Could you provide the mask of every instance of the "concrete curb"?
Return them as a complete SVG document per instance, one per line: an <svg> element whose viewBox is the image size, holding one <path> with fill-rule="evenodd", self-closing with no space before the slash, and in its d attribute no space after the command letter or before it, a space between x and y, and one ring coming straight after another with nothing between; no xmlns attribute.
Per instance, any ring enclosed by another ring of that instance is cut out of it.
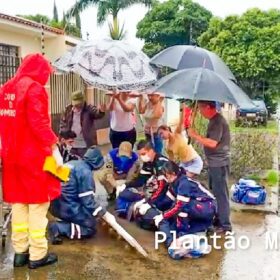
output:
<svg viewBox="0 0 280 280"><path fill-rule="evenodd" d="M279 188L280 187L277 186L273 187L267 187L267 199L265 204L263 205L248 205L236 203L232 201L230 201L231 210L235 211L250 212L254 212L254 213L258 212L268 214L278 214L278 196Z"/></svg>

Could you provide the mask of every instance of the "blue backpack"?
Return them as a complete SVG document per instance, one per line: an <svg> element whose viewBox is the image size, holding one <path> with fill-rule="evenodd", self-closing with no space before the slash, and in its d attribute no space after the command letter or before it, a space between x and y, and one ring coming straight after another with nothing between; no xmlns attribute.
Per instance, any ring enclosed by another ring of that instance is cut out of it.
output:
<svg viewBox="0 0 280 280"><path fill-rule="evenodd" d="M256 182L252 180L240 179L238 183L232 186L232 195L231 199L235 202L245 204L257 205L264 204L266 199L266 191L264 187L256 184Z"/></svg>

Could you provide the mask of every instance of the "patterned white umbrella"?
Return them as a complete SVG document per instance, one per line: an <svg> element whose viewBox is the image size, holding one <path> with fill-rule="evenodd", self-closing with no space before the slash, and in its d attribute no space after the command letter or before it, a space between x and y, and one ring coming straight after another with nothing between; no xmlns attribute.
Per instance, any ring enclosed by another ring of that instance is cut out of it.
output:
<svg viewBox="0 0 280 280"><path fill-rule="evenodd" d="M138 90L144 90L156 81L157 74L156 72L149 63L149 58L141 51L135 50L135 48L123 41L120 41L107 39L96 42L85 42L73 48L55 62L54 65L58 70L68 72L73 72L80 75L86 82L96 87L107 90L129 91Z"/></svg>

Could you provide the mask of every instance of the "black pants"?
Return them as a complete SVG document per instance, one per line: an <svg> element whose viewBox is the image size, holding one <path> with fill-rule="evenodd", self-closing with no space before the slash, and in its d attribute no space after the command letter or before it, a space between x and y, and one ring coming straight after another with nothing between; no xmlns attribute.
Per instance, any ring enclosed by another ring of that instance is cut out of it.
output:
<svg viewBox="0 0 280 280"><path fill-rule="evenodd" d="M208 171L209 181L209 186L217 200L218 221L218 226L220 226L224 228L225 229L231 229L230 216L230 208L229 197L228 182L229 166L224 166L222 167L209 167Z"/></svg>
<svg viewBox="0 0 280 280"><path fill-rule="evenodd" d="M125 141L132 143L132 149L136 141L136 130L134 127L132 130L123 132L113 131L115 130L110 129L110 141L112 145L113 148L118 148L121 143Z"/></svg>

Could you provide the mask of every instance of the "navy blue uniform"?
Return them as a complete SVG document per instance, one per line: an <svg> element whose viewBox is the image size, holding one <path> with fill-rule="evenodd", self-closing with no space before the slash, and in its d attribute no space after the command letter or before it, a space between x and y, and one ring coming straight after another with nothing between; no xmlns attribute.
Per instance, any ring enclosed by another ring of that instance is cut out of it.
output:
<svg viewBox="0 0 280 280"><path fill-rule="evenodd" d="M145 197L150 204L160 209L167 209L170 207L165 207L165 194L168 188L166 181L164 179L161 171L163 164L169 160L165 157L161 155L157 154L153 162L144 162L139 174L135 179L130 182L126 184L125 190L120 193L116 201L116 211L122 216L126 216L129 208L133 202L137 202ZM144 194L143 192L141 187L144 187Z"/></svg>
<svg viewBox="0 0 280 280"><path fill-rule="evenodd" d="M70 238L79 238L92 236L96 230L96 215L104 215L106 210L104 209L96 202L94 197L95 193L95 183L94 183L92 170L100 168L103 165L104 161L95 157L92 160L88 158L86 152L84 160L70 161L67 165L71 170L69 182L62 184L62 195L51 203L51 212L55 217L59 218L63 221L55 223L55 225L61 235L65 235Z"/></svg>
<svg viewBox="0 0 280 280"><path fill-rule="evenodd" d="M182 174L170 185L167 195L168 196L173 199L173 206L167 211L163 213L164 220L171 221L172 225L172 229L176 229L177 233L177 236L182 236L182 235L205 231L211 226L216 212L216 204L215 197L204 187L200 183L189 178L186 175Z"/></svg>

